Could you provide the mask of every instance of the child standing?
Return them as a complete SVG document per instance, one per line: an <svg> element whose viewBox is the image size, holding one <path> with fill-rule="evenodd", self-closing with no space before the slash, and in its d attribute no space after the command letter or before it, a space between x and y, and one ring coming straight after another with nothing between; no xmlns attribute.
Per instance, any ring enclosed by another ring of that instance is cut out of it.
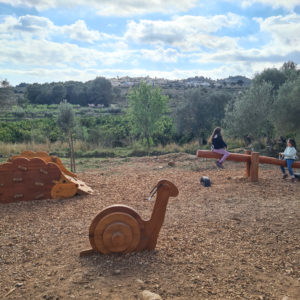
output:
<svg viewBox="0 0 300 300"><path fill-rule="evenodd" d="M223 155L220 160L216 161L216 163L217 167L222 168L224 168L223 163L230 154L227 150L226 152L227 146L227 144L225 143L221 134L221 129L220 127L216 127L213 132L209 139L209 141L211 144L211 149L212 151Z"/></svg>
<svg viewBox="0 0 300 300"><path fill-rule="evenodd" d="M294 182L295 180L295 176L292 169L292 165L294 161L296 158L296 152L297 152L296 148L296 144L294 140L292 139L288 139L287 143L287 147L285 148L284 152L279 153L279 155L282 159L286 160L287 166L289 173L291 176L291 181ZM286 179L288 175L287 175L284 167L282 166L280 166L281 169L283 173L283 179Z"/></svg>

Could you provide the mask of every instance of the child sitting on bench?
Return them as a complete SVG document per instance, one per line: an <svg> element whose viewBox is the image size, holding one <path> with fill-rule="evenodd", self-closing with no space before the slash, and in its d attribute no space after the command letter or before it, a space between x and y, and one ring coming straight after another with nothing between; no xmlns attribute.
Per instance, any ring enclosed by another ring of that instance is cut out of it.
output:
<svg viewBox="0 0 300 300"><path fill-rule="evenodd" d="M230 154L227 150L226 152L227 146L227 145L224 141L221 134L221 129L220 127L216 127L213 132L209 139L209 141L211 144L211 149L212 151L223 155L220 160L216 161L216 163L217 167L222 168L224 168L223 163Z"/></svg>
<svg viewBox="0 0 300 300"><path fill-rule="evenodd" d="M287 147L285 148L284 152L280 152L279 155L280 158L286 160L287 166L289 173L291 176L291 181L294 182L295 180L295 176L292 169L292 165L294 161L296 158L296 152L297 152L296 148L296 144L294 140L292 139L288 139L287 143ZM287 175L284 167L282 166L280 166L281 169L283 173L283 179L286 179L288 175Z"/></svg>

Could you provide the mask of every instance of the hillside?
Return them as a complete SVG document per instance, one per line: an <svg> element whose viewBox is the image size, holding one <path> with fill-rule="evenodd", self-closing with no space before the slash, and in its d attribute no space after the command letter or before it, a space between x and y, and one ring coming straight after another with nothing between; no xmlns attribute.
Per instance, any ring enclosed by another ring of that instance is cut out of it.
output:
<svg viewBox="0 0 300 300"><path fill-rule="evenodd" d="M27 90L29 97L37 104L50 104L59 103L61 99L66 98L70 103L83 105L94 104L102 106L103 98L106 102L121 105L126 105L127 101L126 97L128 92L131 88L136 87L142 82L146 82L149 85L161 88L163 93L169 96L172 100L176 102L180 99L184 98L185 94L195 89L203 89L208 92L216 90L222 90L234 93L249 87L251 80L243 76L233 76L223 79L214 80L200 76L179 80L171 80L159 78L141 77L127 77L107 78L98 77L85 83L72 81L62 82L54 82L42 84L32 84L22 83L14 87L14 92L20 102L25 95ZM31 91L28 92L28 87Z"/></svg>
<svg viewBox="0 0 300 300"><path fill-rule="evenodd" d="M249 87L252 81L246 77L242 76L231 76L225 79L213 80L208 78L200 77L195 77L179 80L171 80L155 78L146 77L142 77L134 78L128 77L114 78L110 79L113 89L113 93L117 94L114 98L115 103L123 104L127 104L126 97L129 89L138 86L140 82L145 82L150 85L161 88L163 93L164 94L169 96L172 100L174 105L179 101L177 100L182 100L187 93L195 89L202 89L211 92L217 90L221 90L226 91L231 93L235 93L239 91Z"/></svg>

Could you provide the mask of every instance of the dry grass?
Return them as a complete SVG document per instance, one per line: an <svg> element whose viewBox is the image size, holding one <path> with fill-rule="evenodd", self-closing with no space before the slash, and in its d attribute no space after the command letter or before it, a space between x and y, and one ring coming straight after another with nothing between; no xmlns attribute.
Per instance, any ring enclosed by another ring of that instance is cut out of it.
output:
<svg viewBox="0 0 300 300"><path fill-rule="evenodd" d="M2 155L7 157L14 154L18 154L25 150L40 151L44 151L48 152L52 151L49 149L51 148L49 144L44 144L24 143L19 143L21 144L13 143L6 143L0 142L0 152Z"/></svg>
<svg viewBox="0 0 300 300"><path fill-rule="evenodd" d="M38 151L44 151L48 153L67 153L69 148L67 142L57 142L53 143L47 142L42 144L36 143L6 143L0 142L0 152L4 157L8 157L12 155L18 154L25 150ZM110 152L115 154L115 156L118 156L118 153L122 153L123 157L127 152L129 153L133 150L147 151L146 147L139 145L135 144L131 147L123 148L105 148L101 146L95 145L81 141L74 141L74 148L75 152L83 154L90 151L106 152ZM151 148L150 151L155 151L164 153L181 152L195 153L199 146L197 142L192 142L181 146L177 144L173 143L169 144L165 146L159 145Z"/></svg>

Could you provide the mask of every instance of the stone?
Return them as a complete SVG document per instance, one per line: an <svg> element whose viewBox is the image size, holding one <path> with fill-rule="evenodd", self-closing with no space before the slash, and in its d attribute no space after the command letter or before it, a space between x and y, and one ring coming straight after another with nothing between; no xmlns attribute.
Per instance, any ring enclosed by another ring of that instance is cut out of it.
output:
<svg viewBox="0 0 300 300"><path fill-rule="evenodd" d="M144 283L141 279L137 279L136 282L140 284L144 284Z"/></svg>
<svg viewBox="0 0 300 300"><path fill-rule="evenodd" d="M141 299L144 300L162 300L161 296L155 293L153 293L147 290L144 290L141 294Z"/></svg>
<svg viewBox="0 0 300 300"><path fill-rule="evenodd" d="M120 275L121 274L121 270L117 269L113 271L113 275Z"/></svg>

